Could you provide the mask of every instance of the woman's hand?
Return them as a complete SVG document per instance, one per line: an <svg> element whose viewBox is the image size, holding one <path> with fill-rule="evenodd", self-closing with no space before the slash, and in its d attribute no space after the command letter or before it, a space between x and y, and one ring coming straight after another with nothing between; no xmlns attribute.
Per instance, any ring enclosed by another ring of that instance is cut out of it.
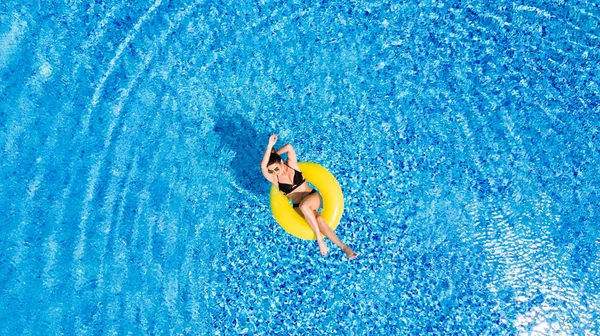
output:
<svg viewBox="0 0 600 336"><path fill-rule="evenodd" d="M278 134L274 134L269 137L269 144L270 146L274 146L277 141L278 137Z"/></svg>

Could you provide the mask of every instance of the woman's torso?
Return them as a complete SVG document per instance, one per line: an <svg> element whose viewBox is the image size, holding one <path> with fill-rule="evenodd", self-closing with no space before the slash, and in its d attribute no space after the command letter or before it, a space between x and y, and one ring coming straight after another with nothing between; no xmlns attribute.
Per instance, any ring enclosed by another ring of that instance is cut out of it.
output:
<svg viewBox="0 0 600 336"><path fill-rule="evenodd" d="M292 191L285 195L294 203L298 203L313 190L304 180L303 182ZM285 184L294 185L294 179L298 180L297 174L302 174L298 169L291 167L287 162L283 164L288 168L279 178L278 182L279 184L283 183Z"/></svg>

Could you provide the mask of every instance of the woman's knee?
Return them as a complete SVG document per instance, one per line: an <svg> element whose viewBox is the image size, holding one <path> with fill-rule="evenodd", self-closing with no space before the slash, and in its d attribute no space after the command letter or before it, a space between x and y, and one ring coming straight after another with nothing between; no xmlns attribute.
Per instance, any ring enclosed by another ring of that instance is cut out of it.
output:
<svg viewBox="0 0 600 336"><path fill-rule="evenodd" d="M320 213L317 210L313 210L313 213L316 219L320 221L323 221L324 223L324 220Z"/></svg>
<svg viewBox="0 0 600 336"><path fill-rule="evenodd" d="M311 213L312 215L313 211L313 210L308 203L309 202L302 202L299 206L300 211L304 214Z"/></svg>

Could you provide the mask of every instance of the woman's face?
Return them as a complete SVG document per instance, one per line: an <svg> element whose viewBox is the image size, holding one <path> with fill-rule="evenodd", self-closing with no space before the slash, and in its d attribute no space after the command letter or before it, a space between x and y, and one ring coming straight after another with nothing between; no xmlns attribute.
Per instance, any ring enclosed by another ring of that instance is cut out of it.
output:
<svg viewBox="0 0 600 336"><path fill-rule="evenodd" d="M282 174L283 172L283 168L281 164L282 163L275 163L268 166L267 167L268 173L274 175L278 176Z"/></svg>

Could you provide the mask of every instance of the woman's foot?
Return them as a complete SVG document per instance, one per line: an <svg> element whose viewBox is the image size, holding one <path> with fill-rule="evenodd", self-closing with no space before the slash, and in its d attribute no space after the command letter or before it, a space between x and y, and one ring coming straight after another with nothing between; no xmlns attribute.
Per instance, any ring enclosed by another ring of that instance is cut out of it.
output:
<svg viewBox="0 0 600 336"><path fill-rule="evenodd" d="M325 256L327 254L328 250L328 248L326 244L322 238L317 240L320 252L323 255L321 256Z"/></svg>
<svg viewBox="0 0 600 336"><path fill-rule="evenodd" d="M359 255L351 249L352 248L347 247L343 249L349 259L354 259Z"/></svg>

